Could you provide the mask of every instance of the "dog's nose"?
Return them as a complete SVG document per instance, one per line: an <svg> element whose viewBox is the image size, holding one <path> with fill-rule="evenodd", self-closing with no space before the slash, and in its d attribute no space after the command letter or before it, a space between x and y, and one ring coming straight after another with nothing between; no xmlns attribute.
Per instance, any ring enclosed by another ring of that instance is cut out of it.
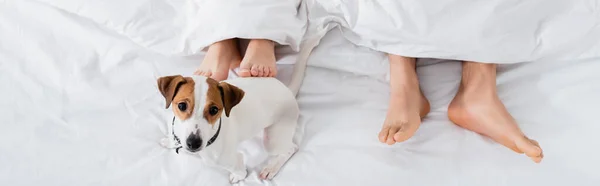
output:
<svg viewBox="0 0 600 186"><path fill-rule="evenodd" d="M186 144L189 150L192 151L196 151L200 150L200 146L201 147L203 141L202 140L198 135L191 134L186 140Z"/></svg>

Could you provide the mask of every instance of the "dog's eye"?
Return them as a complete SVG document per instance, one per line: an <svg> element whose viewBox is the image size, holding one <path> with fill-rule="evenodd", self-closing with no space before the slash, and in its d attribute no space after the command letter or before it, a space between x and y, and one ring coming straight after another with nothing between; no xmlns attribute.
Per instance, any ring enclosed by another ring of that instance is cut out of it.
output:
<svg viewBox="0 0 600 186"><path fill-rule="evenodd" d="M178 104L178 109L181 111L186 111L187 107L187 104L184 102L182 102Z"/></svg>
<svg viewBox="0 0 600 186"><path fill-rule="evenodd" d="M219 110L216 106L211 106L209 109L209 114L213 116L217 114Z"/></svg>

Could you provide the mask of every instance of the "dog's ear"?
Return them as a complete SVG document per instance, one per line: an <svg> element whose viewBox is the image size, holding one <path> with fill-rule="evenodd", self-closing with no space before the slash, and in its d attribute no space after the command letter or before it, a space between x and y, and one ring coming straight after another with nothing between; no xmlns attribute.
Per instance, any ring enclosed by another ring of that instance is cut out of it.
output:
<svg viewBox="0 0 600 186"><path fill-rule="evenodd" d="M157 80L158 88L165 99L166 104L166 108L168 109L179 88L181 84L185 83L186 81L184 77L180 75L175 75L173 76L167 76L161 77Z"/></svg>
<svg viewBox="0 0 600 186"><path fill-rule="evenodd" d="M245 92L237 87L233 85L229 84L225 82L220 82L219 85L220 88L223 93L222 95L223 95L224 108L226 116L229 117L230 112L232 108L238 104L242 99L244 96Z"/></svg>

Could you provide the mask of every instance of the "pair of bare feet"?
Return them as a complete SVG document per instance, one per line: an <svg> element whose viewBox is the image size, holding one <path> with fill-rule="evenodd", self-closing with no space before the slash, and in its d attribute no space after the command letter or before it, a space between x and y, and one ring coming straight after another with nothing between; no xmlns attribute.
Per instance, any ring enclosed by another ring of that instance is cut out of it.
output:
<svg viewBox="0 0 600 186"><path fill-rule="evenodd" d="M472 62L463 62L462 79L458 93L450 104L448 110L449 120L462 127L487 136L518 153L524 153L535 162L540 162L543 157L542 150L537 142L526 137L519 128L498 97L496 89L496 65ZM416 73L416 59L389 54L391 81L390 79L391 93L390 103L385 121L379 136L379 140L390 145L407 140L414 134L421 124L421 119L429 113L430 106L428 101L421 91ZM238 39L230 39L215 43L209 47L208 51L201 65L194 74L210 77L219 80L226 80L230 69L240 68L238 75L242 77L274 77L277 73L275 62L274 45L272 41L259 39L251 40L243 58L238 47Z"/></svg>
<svg viewBox="0 0 600 186"><path fill-rule="evenodd" d="M515 120L508 112L498 96L496 89L496 65L472 62L463 62L462 78L458 92L449 106L448 111L449 120L464 128L486 136L518 153L525 154L537 164L543 159L543 153L537 141L530 139L522 133ZM430 110L429 102L423 94L420 89L415 69L415 59L394 55L389 55L390 67L390 80L391 94L390 103L385 121L379 136L379 140L390 145L407 140L414 134L421 124L421 119L427 115Z"/></svg>
<svg viewBox="0 0 600 186"><path fill-rule="evenodd" d="M214 43L209 48L199 68L195 72L194 74L210 77L216 80L221 81L227 79L230 69L235 69L239 67L237 74L241 77L275 77L277 73L274 43L273 41L261 39L252 39L249 43L244 56L241 55L237 39L229 39Z"/></svg>

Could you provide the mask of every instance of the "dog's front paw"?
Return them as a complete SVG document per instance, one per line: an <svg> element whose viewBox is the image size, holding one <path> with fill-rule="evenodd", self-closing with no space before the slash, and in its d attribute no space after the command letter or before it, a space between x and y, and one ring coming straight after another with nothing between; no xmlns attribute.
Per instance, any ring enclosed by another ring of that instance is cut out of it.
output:
<svg viewBox="0 0 600 186"><path fill-rule="evenodd" d="M259 178L262 180L269 180L273 179L274 176L278 173L280 168L281 168L281 165L273 164L269 165L268 165L262 169L262 170L259 174Z"/></svg>
<svg viewBox="0 0 600 186"><path fill-rule="evenodd" d="M235 183L238 183L239 181L244 180L247 176L247 170L244 169L243 171L239 171L235 173L230 173L229 179L231 184Z"/></svg>
<svg viewBox="0 0 600 186"><path fill-rule="evenodd" d="M171 135L170 135L166 137L161 139L160 141L160 145L165 148L170 149L174 149L178 147L178 145L175 141L173 136Z"/></svg>
<svg viewBox="0 0 600 186"><path fill-rule="evenodd" d="M263 168L259 175L259 178L263 180L270 180L274 178L277 173L278 175L278 173L284 164L288 161L291 156L292 155L296 152L297 148L293 148L289 153L275 156L269 158L267 165Z"/></svg>

